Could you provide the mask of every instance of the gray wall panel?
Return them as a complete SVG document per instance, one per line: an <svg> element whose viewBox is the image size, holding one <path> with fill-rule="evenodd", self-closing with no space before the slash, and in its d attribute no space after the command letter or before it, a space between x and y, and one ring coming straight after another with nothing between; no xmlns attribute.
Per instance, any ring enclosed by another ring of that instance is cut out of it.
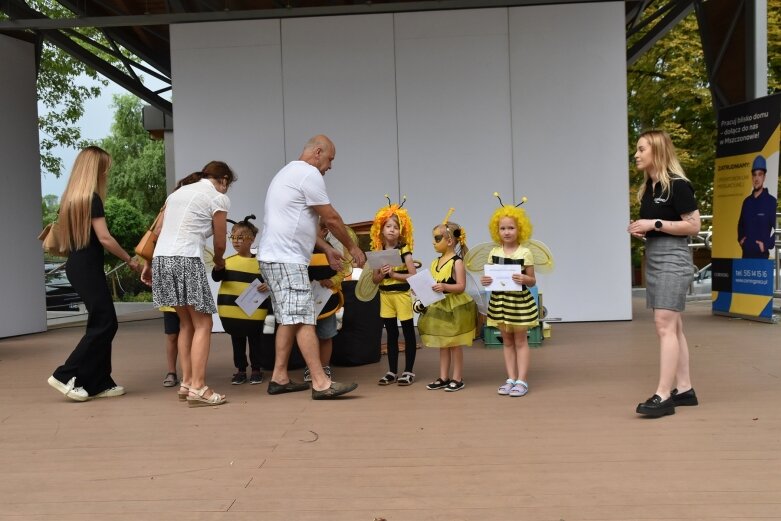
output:
<svg viewBox="0 0 781 521"><path fill-rule="evenodd" d="M36 95L36 79L34 46L23 41L0 35L0 62L2 66L2 80L0 84L0 154L3 159L3 183L13 196L5 197L0 208L0 243L13 246L13 266L6 262L0 273L0 287L2 291L0 302L0 338L46 330L46 319L43 255L37 236L41 230L41 194Z"/></svg>
<svg viewBox="0 0 781 521"><path fill-rule="evenodd" d="M326 184L333 204L347 222L370 220L383 200L383 194L390 193L395 199L399 190L396 136L397 131L393 36L393 16L388 14L344 17L304 18L282 20L283 72L287 160L297 159L307 139L318 133L325 133L335 142L337 153L332 170L326 176Z"/></svg>
<svg viewBox="0 0 781 521"><path fill-rule="evenodd" d="M511 55L516 195L528 195L529 201L526 206L535 226L534 237L549 245L554 254L556 266L553 274L540 277L539 285L551 315L571 320L631 319L631 283L629 237L626 231L629 219L629 202L625 65L623 42L623 3L545 6L510 9Z"/></svg>
<svg viewBox="0 0 781 521"><path fill-rule="evenodd" d="M172 26L172 66L175 79L174 120L175 165L177 179L201 168L210 160L223 160L233 168L239 179L229 192L232 203L229 217L237 220L253 212L261 220L266 188L271 178L284 162L283 116L279 24L278 20L179 25Z"/></svg>

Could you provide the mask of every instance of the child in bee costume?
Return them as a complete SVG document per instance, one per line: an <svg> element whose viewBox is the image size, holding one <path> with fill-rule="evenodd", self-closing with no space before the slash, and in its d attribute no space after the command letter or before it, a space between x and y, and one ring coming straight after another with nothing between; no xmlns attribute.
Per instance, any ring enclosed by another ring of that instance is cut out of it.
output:
<svg viewBox="0 0 781 521"><path fill-rule="evenodd" d="M227 220L234 224L230 236L231 242L237 253L225 259L225 270L212 270L212 279L220 283L217 301L218 313L224 329L231 337L234 362L236 369L231 381L234 386L247 382L247 363L246 348L249 343L249 363L252 371L249 378L249 384L260 384L263 380L263 374L261 370L261 360L264 338L263 331L264 321L268 312L267 307L268 299L250 317L235 303L236 299L256 278L262 283L257 289L261 291L267 291L268 287L261 276L257 259L250 251L259 229L249 221L256 216L250 215L238 222Z"/></svg>
<svg viewBox="0 0 781 521"><path fill-rule="evenodd" d="M398 249L400 253L401 263L394 266L386 265L372 272L372 281L377 284L380 292L380 315L384 323L387 339L387 352L389 369L383 377L379 379L378 384L384 386L396 383L402 386L412 385L416 376L413 371L416 354L416 339L413 321L413 314L410 287L405 279L417 273L412 257L413 237L413 226L407 211L403 207L406 197L404 197L401 204L392 204L387 194L388 204L376 213L370 232L372 250ZM399 336L397 320L400 322L405 342L405 371L397 378L399 351L398 340Z"/></svg>

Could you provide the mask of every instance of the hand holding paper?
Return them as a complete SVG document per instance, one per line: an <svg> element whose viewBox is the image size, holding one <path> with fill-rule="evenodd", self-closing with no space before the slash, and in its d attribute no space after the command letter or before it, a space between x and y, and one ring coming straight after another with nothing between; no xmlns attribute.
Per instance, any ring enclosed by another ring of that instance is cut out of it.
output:
<svg viewBox="0 0 781 521"><path fill-rule="evenodd" d="M485 288L490 291L520 291L526 288L524 285L518 283L513 280L513 274L517 274L522 270L522 266L510 264L503 265L499 264L486 264L484 267L486 277L491 277L492 282Z"/></svg>
<svg viewBox="0 0 781 521"><path fill-rule="evenodd" d="M434 291L433 287L436 283L428 268L417 272L416 274L409 277L407 281L417 297L425 307L433 303L445 299L445 294Z"/></svg>
<svg viewBox="0 0 781 521"><path fill-rule="evenodd" d="M258 287L262 285L259 279L255 278L241 294L237 296L235 302L247 316L252 316L262 303L270 295L270 291L258 291Z"/></svg>
<svg viewBox="0 0 781 521"><path fill-rule="evenodd" d="M384 265L395 266L403 264L399 249L389 249L387 250L372 251L366 252L367 262L372 269L381 269Z"/></svg>

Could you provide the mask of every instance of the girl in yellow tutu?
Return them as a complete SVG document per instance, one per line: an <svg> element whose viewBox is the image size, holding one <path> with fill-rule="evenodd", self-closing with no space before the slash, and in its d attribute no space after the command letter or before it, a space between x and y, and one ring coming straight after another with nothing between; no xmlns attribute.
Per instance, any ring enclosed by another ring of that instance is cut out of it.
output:
<svg viewBox="0 0 781 521"><path fill-rule="evenodd" d="M422 312L418 322L418 326L423 346L440 348L440 377L426 386L428 390L443 389L450 392L458 391L464 388L463 375L463 346L470 346L475 336L475 321L477 310L475 302L464 292L466 285L466 271L463 259L468 250L466 243L466 233L462 227L448 220L453 210L451 208L442 224L435 226L432 232L434 250L441 255L431 263L430 271L436 283L431 288L436 292L445 294L445 298L432 304L424 309L418 305L416 311ZM452 364L452 378L449 376Z"/></svg>
<svg viewBox="0 0 781 521"><path fill-rule="evenodd" d="M499 198L500 206L493 214L489 223L489 229L492 239L497 245L489 253L487 264L506 264L517 265L518 269L512 275L512 280L517 284L522 285L523 289L508 291L492 291L488 306L487 325L498 328L501 332L507 377L505 383L499 387L498 394L519 397L526 395L529 388L527 379L530 357L530 351L527 338L527 329L538 325L538 309L535 301L528 288L536 285L533 253L521 244L530 240L532 233L532 225L524 210L516 206L503 205ZM482 276L481 282L485 286L491 285L492 277ZM526 201L525 197L519 205Z"/></svg>

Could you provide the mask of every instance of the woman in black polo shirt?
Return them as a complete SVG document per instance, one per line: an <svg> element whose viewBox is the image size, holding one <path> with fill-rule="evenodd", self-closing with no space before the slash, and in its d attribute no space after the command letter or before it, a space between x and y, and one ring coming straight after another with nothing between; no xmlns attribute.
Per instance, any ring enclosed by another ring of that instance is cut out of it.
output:
<svg viewBox="0 0 781 521"><path fill-rule="evenodd" d="M645 271L647 307L653 309L656 331L660 341L660 375L657 389L653 396L637 406L636 413L656 417L673 414L676 406L697 405L697 398L690 381L688 344L684 334L681 314L685 306L685 298L694 273L687 237L697 234L700 229L700 217L693 189L680 164L669 135L664 131L652 130L641 134L637 143L635 158L637 168L645 173L643 183L639 188L640 219L631 222L627 230L634 237L645 239L646 267Z"/></svg>

